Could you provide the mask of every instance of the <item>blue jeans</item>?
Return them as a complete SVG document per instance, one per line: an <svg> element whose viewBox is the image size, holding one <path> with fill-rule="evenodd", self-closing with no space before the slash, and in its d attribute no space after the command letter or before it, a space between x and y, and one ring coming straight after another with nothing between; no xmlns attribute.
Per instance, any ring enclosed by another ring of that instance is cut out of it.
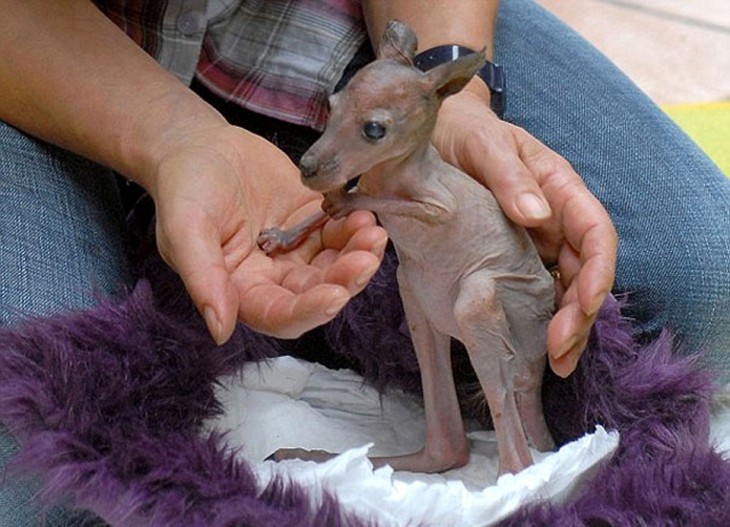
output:
<svg viewBox="0 0 730 527"><path fill-rule="evenodd" d="M507 110L505 118L522 127L566 158L609 212L620 237L615 291L630 293L626 315L636 320L643 335L652 336L665 325L673 328L687 350L704 350L712 363L724 372L725 383L730 381L730 182L681 130L600 53L530 0L512 0L501 3L495 46L497 61L504 65L507 76Z"/></svg>
<svg viewBox="0 0 730 527"><path fill-rule="evenodd" d="M730 379L730 183L684 134L627 79L587 43L529 0L510 0L501 4L496 40L497 60L504 65L508 76L507 120L518 124L569 160L610 213L620 235L616 290L632 293L628 314L636 319L641 331L649 336L665 325L673 327L689 349L704 348ZM131 280L122 236L121 211L111 172L31 138L0 122L0 323L10 323L24 316L93 305L96 294L112 295ZM27 509L33 490L13 483L0 487L0 524L21 527L38 525L38 519ZM0 431L0 468L16 446L11 438ZM81 524L55 509L48 520L49 527Z"/></svg>
<svg viewBox="0 0 730 527"><path fill-rule="evenodd" d="M114 175L110 170L25 135L0 121L0 324L12 324L28 316L50 314L69 308L78 309L91 307L99 296L113 296L131 285L131 272L125 244L124 216ZM38 491L32 483L5 482L4 467L8 459L17 449L17 445L0 423L0 526L27 527L42 525L31 505L33 494ZM49 527L71 525L86 525L92 519L56 507L47 514L46 523Z"/></svg>

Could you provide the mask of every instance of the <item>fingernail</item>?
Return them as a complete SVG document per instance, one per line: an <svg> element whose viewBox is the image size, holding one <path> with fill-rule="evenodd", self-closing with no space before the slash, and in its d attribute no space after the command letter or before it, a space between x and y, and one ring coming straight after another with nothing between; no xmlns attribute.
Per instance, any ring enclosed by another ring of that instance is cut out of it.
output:
<svg viewBox="0 0 730 527"><path fill-rule="evenodd" d="M210 333L212 337L217 344L221 344L222 325L215 311L212 307L206 305L203 310L203 316Z"/></svg>
<svg viewBox="0 0 730 527"><path fill-rule="evenodd" d="M578 337L579 336L575 335L570 338L568 342L563 345L558 352L552 355L552 359L561 359L574 348L578 341Z"/></svg>
<svg viewBox="0 0 730 527"><path fill-rule="evenodd" d="M521 214L527 219L538 220L547 219L551 214L549 206L545 202L544 200L533 194L528 193L519 195L516 201L516 205Z"/></svg>
<svg viewBox="0 0 730 527"><path fill-rule="evenodd" d="M577 365L577 357L571 355L566 356L562 356L558 358L551 357L551 367L556 374L562 378L566 378L572 374L575 370Z"/></svg>
<svg viewBox="0 0 730 527"><path fill-rule="evenodd" d="M358 276L355 280L355 285L360 287L366 284L372 277L379 267L379 263L377 263L370 267L365 271Z"/></svg>
<svg viewBox="0 0 730 527"><path fill-rule="evenodd" d="M388 243L388 239L386 238L374 246L372 251L374 254L381 255L385 252L386 247Z"/></svg>
<svg viewBox="0 0 730 527"><path fill-rule="evenodd" d="M333 316L337 314L344 306L348 301L350 297L344 296L342 298L338 298L330 307L325 310L326 315Z"/></svg>
<svg viewBox="0 0 730 527"><path fill-rule="evenodd" d="M603 304L607 293L601 293L594 298L589 306L588 312L585 314L588 316L593 316L599 311Z"/></svg>

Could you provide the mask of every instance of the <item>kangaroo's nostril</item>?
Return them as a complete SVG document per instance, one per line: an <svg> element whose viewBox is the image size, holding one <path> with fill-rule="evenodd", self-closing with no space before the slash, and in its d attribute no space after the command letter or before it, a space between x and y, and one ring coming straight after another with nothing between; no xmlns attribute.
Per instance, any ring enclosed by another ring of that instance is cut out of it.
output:
<svg viewBox="0 0 730 527"><path fill-rule="evenodd" d="M312 176L316 173L317 167L317 163L315 157L312 155L305 153L302 157L299 163L299 167L301 174L303 178L307 178Z"/></svg>

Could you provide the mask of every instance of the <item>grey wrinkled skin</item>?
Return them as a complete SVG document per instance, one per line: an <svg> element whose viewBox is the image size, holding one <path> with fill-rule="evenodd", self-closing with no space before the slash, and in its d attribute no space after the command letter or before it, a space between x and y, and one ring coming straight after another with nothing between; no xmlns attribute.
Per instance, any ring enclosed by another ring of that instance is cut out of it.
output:
<svg viewBox="0 0 730 527"><path fill-rule="evenodd" d="M542 263L528 233L505 217L491 192L464 173L443 161L429 141L442 99L461 90L485 61L478 52L422 73L411 65L417 39L409 27L393 20L382 37L378 59L358 72L343 91L331 97L331 112L325 132L301 159L302 180L306 185L325 194L324 212L337 218L359 208L374 211L392 239L399 257L398 282L421 371L426 415L426 444L421 451L408 455L373 459L377 465L389 463L396 470L436 472L464 465L469 460L469 448L460 414L450 363L450 337L463 341L488 403L498 439L500 473L519 471L532 463L527 438L539 451L555 448L542 413L541 386L546 360L546 328L554 310L554 280ZM262 233L261 244L272 252L296 245L310 230L304 225L291 232L270 229ZM296 449L277 451L276 459L309 457L305 451ZM361 174L356 190L345 193L342 186ZM324 213L308 221L314 227L321 225ZM322 460L322 451L311 456Z"/></svg>

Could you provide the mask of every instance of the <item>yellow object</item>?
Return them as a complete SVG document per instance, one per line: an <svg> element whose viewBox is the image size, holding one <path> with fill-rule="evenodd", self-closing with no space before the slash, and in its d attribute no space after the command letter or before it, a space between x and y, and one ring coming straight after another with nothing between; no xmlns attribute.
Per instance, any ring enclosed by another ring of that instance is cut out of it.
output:
<svg viewBox="0 0 730 527"><path fill-rule="evenodd" d="M663 110L700 146L728 177L730 177L730 101L724 102L670 105L663 106Z"/></svg>

